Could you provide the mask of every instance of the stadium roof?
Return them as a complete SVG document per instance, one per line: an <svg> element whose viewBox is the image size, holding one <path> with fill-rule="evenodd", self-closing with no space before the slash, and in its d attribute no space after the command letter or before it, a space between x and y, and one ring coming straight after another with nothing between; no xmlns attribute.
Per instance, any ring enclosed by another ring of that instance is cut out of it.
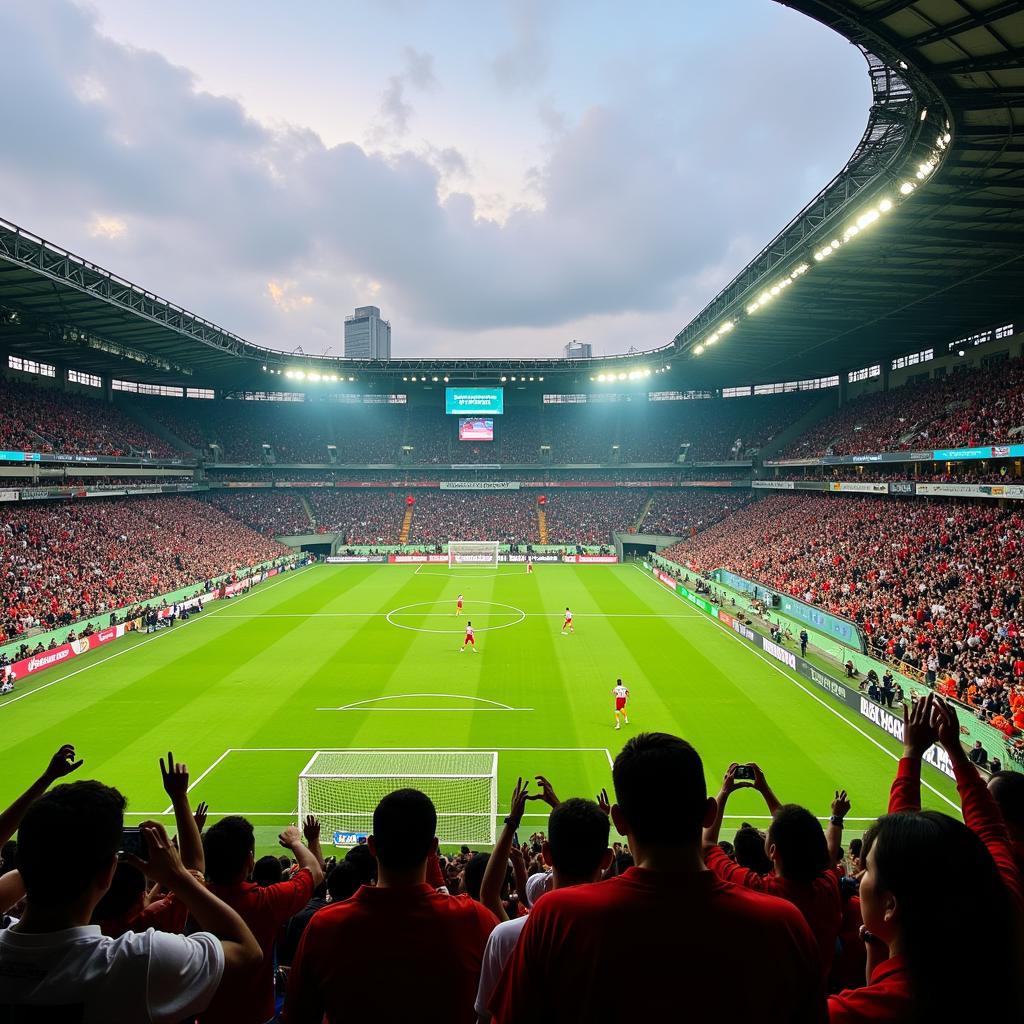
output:
<svg viewBox="0 0 1024 1024"><path fill-rule="evenodd" d="M831 27L863 49L875 96L865 134L845 167L670 344L651 352L597 360L397 360L386 363L318 358L262 348L10 223L0 221L0 344L37 358L137 380L244 389L281 389L287 382L270 372L299 366L346 377L450 372L458 379L521 372L574 378L643 366L653 371L671 363L674 386L707 387L811 378L856 369L1021 317L1024 274L1024 9L1016 0L790 0L788 5Z"/></svg>

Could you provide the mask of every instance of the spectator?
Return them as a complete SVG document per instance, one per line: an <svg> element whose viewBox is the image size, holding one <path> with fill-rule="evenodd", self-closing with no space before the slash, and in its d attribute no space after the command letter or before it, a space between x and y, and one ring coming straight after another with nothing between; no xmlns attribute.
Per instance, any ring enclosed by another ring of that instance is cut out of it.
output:
<svg viewBox="0 0 1024 1024"><path fill-rule="evenodd" d="M352 898L318 912L309 923L302 938L290 974L285 1011L286 1024L337 1024L357 1017L397 1021L430 1019L455 1024L474 1021L472 1009L485 941L497 922L493 914L467 896L448 896L425 883L428 861L436 851L436 812L430 800L420 792L408 789L395 791L382 799L373 813L373 833L367 844L377 861L377 887L363 886ZM424 999L429 992L429 1013L425 1014Z"/></svg>
<svg viewBox="0 0 1024 1024"><path fill-rule="evenodd" d="M717 800L718 814L703 835L706 864L718 877L749 889L779 897L792 903L800 910L816 938L823 980L828 975L840 926L842 912L837 869L839 838L848 805L837 807L832 819L829 842L816 818L807 810L796 805L782 805L768 784L759 766L750 765L754 775L753 783L736 779L737 764L732 764L727 771ZM765 840L765 853L772 865L772 873L760 874L730 861L717 845L722 820L730 793L743 788L755 788L764 799L772 818Z"/></svg>
<svg viewBox="0 0 1024 1024"><path fill-rule="evenodd" d="M323 879L318 839L319 829L306 822L309 849L302 844L302 832L292 825L280 834L279 844L291 852L299 867L289 880L263 887L248 881L254 865L254 832L251 823L241 816L229 816L212 825L204 835L207 874L210 891L236 910L255 936L264 957L257 977L246 979L245 984L224 984L202 1018L203 1024L264 1024L275 1017L273 946L284 924L306 905Z"/></svg>
<svg viewBox="0 0 1024 1024"><path fill-rule="evenodd" d="M220 984L249 976L260 962L259 946L240 918L189 874L161 825L150 821L142 826L148 861L125 855L130 863L180 896L201 930L188 937L151 931L108 939L90 922L94 909L112 882L121 841L125 801L120 793L95 781L64 784L37 799L26 811L19 830L18 867L26 887L26 910L17 925L0 932L0 1003L26 1021L59 1009L63 1019L76 1019L86 1024L134 1024L141 1020L172 1024L205 1009ZM75 836L74 857L53 839L60 834Z"/></svg>
<svg viewBox="0 0 1024 1024"><path fill-rule="evenodd" d="M829 1024L856 1024L881 1021L1021 1020L1023 1011L1020 937L1013 921L1012 904L989 852L970 828L939 812L922 811L884 815L872 829L866 855L867 869L859 887L868 957L869 985L845 991L829 999ZM985 980L976 985L968 978L949 977L950 942L982 940L985 951Z"/></svg>
<svg viewBox="0 0 1024 1024"><path fill-rule="evenodd" d="M610 827L608 815L597 803L578 798L555 804L548 822L548 840L541 845L544 859L551 868L551 891L599 881L612 862L612 852L608 845ZM525 915L508 920L498 899L486 899L486 892L490 887L496 897L498 885L488 886L489 877L484 877L485 903L502 920L489 936L485 950L475 1007L479 1021L489 1020L488 1005L498 980L514 949L527 920ZM513 848L513 838L520 825L527 800L531 798L521 779L513 793L510 812L492 855L492 863L505 864ZM487 874L498 877L498 870Z"/></svg>
<svg viewBox="0 0 1024 1024"><path fill-rule="evenodd" d="M559 1021L713 1019L721 1013L723 993L728 993L730 1017L787 1021L819 1020L823 1011L820 979L806 965L818 959L813 938L800 913L789 903L721 881L705 868L701 851L701 829L711 824L718 810L715 801L707 798L702 762L692 746L675 737L654 733L631 738L616 759L613 774L617 803L610 811L618 832L626 834L637 865L614 879L546 894L532 911L490 1006L497 1021L555 1020Z"/></svg>
<svg viewBox="0 0 1024 1024"><path fill-rule="evenodd" d="M988 754L980 740L976 740L973 747L968 755L969 759L975 766L987 768L988 762Z"/></svg>

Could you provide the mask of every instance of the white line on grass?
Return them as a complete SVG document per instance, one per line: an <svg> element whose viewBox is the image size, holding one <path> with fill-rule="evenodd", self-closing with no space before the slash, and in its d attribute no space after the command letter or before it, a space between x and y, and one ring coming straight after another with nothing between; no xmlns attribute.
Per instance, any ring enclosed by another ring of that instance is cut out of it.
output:
<svg viewBox="0 0 1024 1024"><path fill-rule="evenodd" d="M222 614L221 618L237 618L241 619L262 618L304 619L313 618L384 618L403 610L397 609L390 612L336 612L326 613L320 612L300 613L258 613L254 615L240 615ZM698 613L682 613L663 615L652 613L574 613L574 619L585 618L609 619L614 618L663 619L687 619L704 617ZM443 612L408 613L415 617L430 617L451 618L456 617L459 613ZM523 612L527 618L547 617L558 618L563 617L564 612ZM470 613L464 609L462 617L472 614L476 617L506 614L501 612L474 611ZM489 604L494 602L477 602Z"/></svg>
<svg viewBox="0 0 1024 1024"><path fill-rule="evenodd" d="M823 707L861 735L890 758L898 762L900 758L872 736L843 715L839 711L782 669L779 665L759 651L750 647L733 631L721 623L718 619L700 615L701 619L717 627L728 637L738 643L753 656L757 657ZM921 783L930 791L959 812L960 806L922 778ZM645 577L657 583L638 566L634 566ZM679 600L684 600L681 596L673 592L664 591Z"/></svg>
<svg viewBox="0 0 1024 1024"><path fill-rule="evenodd" d="M473 701L491 705L500 710L516 710L509 705L496 701L471 695L467 695L444 693L412 693L406 694L389 695L367 699L332 708L321 708L317 710L335 710L340 711L354 709L359 709L363 705L387 701L404 699L414 697L433 697Z"/></svg>
<svg viewBox="0 0 1024 1024"><path fill-rule="evenodd" d="M386 708L351 707L317 707L315 711L328 712L372 712L381 713L424 712L457 713L475 712L479 713L488 712L518 712L535 711L533 707L468 708L418 707Z"/></svg>
<svg viewBox="0 0 1024 1024"><path fill-rule="evenodd" d="M91 669L97 667L125 654L130 653L164 636L173 635L194 624L206 621L220 613L221 609L217 608L176 627L166 627L161 631L147 639L118 651L103 659L89 664L0 703L0 710L16 702ZM290 576L262 589L252 588L236 602L243 601L257 592L263 593L294 577ZM255 618L252 616L236 616L240 618ZM233 616L222 616L227 619ZM295 571L301 573L304 569Z"/></svg>
<svg viewBox="0 0 1024 1024"><path fill-rule="evenodd" d="M412 751L418 752L433 751L515 751L544 752L607 752L606 748L588 747L508 747L489 745L469 747L465 746L416 747L410 746L388 747L381 746L357 748L353 747L335 748L321 746L315 747L252 747L230 748L229 752L347 752Z"/></svg>

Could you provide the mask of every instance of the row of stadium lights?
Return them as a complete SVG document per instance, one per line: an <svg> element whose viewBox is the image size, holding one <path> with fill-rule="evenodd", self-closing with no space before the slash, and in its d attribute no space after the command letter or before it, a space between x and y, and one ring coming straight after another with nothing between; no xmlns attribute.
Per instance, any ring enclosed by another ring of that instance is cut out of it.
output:
<svg viewBox="0 0 1024 1024"><path fill-rule="evenodd" d="M886 197L860 215L844 231L841 239L835 238L814 253L815 263L824 261L841 247L894 209L895 203L893 199ZM919 164L913 180L907 179L901 183L898 190L901 197L906 198L913 194L919 183L930 177L940 163L951 140L948 120L945 133L936 139L935 146L928 159ZM752 316L762 309L811 269L811 263L801 262L787 276L780 279L766 289L746 307L746 315ZM693 356L699 356L734 329L737 323L728 319L693 348ZM921 121L927 117L927 108L921 112ZM616 379L614 374L607 379Z"/></svg>
<svg viewBox="0 0 1024 1024"><path fill-rule="evenodd" d="M602 382L627 381L633 381L649 377L653 374L660 374L672 368L670 363L653 371L648 368L636 369L629 371L625 371L606 373L601 373L590 377L590 381Z"/></svg>
<svg viewBox="0 0 1024 1024"><path fill-rule="evenodd" d="M539 377L522 375L518 376L512 376L500 376L500 382L504 383L509 381L514 382L527 382L544 381L544 376ZM403 382L411 382L415 383L417 380L424 383L428 381L428 377L423 375L417 378L414 374L413 376L403 376ZM449 375L440 376L434 375L429 378L433 383L440 382L448 383L450 379Z"/></svg>

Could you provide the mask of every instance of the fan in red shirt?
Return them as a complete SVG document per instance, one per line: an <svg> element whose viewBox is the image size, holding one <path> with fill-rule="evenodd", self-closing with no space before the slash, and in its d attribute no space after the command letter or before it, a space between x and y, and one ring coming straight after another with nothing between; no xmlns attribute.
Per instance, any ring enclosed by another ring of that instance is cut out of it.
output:
<svg viewBox="0 0 1024 1024"><path fill-rule="evenodd" d="M796 805L781 805L757 765L749 765L754 781L746 782L736 780L738 765L732 764L726 774L717 800L718 812L713 825L704 832L705 859L708 867L721 878L746 888L776 896L792 903L800 910L816 938L823 980L828 976L841 924L842 908L837 864L843 810L834 818L828 841L816 818L807 810ZM761 874L738 865L730 859L718 845L720 828L729 794L738 788L755 788L761 793L773 817L765 839L765 851L775 870L770 874ZM830 841L837 851L830 853Z"/></svg>
<svg viewBox="0 0 1024 1024"><path fill-rule="evenodd" d="M498 922L491 912L467 896L450 896L426 883L428 860L437 848L435 808L429 798L417 790L405 789L388 794L376 807L368 847L378 861L377 887L362 886L351 899L316 912L306 927L291 969L284 1018L287 1024L336 1024L353 1020L406 1021L443 1021L447 1024L471 1024L475 1019L474 1000L486 939Z"/></svg>
<svg viewBox="0 0 1024 1024"><path fill-rule="evenodd" d="M636 865L615 879L546 893L532 911L491 1002L491 1014L498 1022L627 1020L652 1021L719 1019L725 998L730 1019L797 1022L822 1020L824 1009L820 977L806 966L817 958L813 937L799 912L790 903L724 882L705 868L701 852L701 829L715 818L716 802L708 799L701 758L688 742L655 732L630 739L616 759L613 774L617 803L610 811L616 828L627 836Z"/></svg>
<svg viewBox="0 0 1024 1024"><path fill-rule="evenodd" d="M252 824L243 817L229 816L212 825L204 836L207 876L210 890L239 914L255 937L263 953L262 963L257 974L246 978L243 984L222 984L206 1012L200 1017L203 1024L264 1024L275 1016L274 981L274 945L284 924L308 903L323 877L319 848L319 826L313 818L307 819L305 829L310 848L303 845L300 830L292 825L281 833L280 844L292 853L299 867L290 880L265 887L258 886L246 880L251 874L254 862L254 834Z"/></svg>

